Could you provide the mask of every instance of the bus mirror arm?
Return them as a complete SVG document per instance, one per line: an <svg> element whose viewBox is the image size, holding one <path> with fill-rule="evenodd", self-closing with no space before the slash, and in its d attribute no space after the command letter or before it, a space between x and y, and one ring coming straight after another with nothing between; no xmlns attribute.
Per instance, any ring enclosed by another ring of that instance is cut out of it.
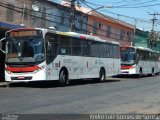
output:
<svg viewBox="0 0 160 120"><path fill-rule="evenodd" d="M2 48L3 44L2 43L3 40L5 40L5 38L2 38L0 41L0 51L1 51L5 54L6 53Z"/></svg>

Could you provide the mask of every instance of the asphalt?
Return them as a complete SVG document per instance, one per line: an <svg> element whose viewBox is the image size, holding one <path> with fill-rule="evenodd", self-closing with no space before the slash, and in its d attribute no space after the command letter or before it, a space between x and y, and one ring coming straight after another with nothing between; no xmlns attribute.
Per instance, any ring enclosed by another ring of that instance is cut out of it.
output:
<svg viewBox="0 0 160 120"><path fill-rule="evenodd" d="M113 78L100 83L94 81L88 80L84 81L74 82L74 80L72 84L65 87L59 87L53 83L47 84L18 84L12 85L8 88L0 88L0 113L31 114L92 114L96 113L103 114L131 114L129 115L136 114L160 114L160 105L159 107L160 102L159 97L160 99L160 76L155 76L153 77L131 78L116 78L116 81L111 82ZM144 120L149 120L148 118ZM31 118L37 120L37 119Z"/></svg>
<svg viewBox="0 0 160 120"><path fill-rule="evenodd" d="M118 78L120 77L107 77L106 80L109 81L115 81L119 80L117 81L122 80L128 80L133 78L131 77L132 78L128 77L124 78L125 77ZM5 80L2 81L1 79L0 83L0 87L7 87L8 86L8 82L3 81Z"/></svg>
<svg viewBox="0 0 160 120"><path fill-rule="evenodd" d="M0 82L0 87L6 87L8 85L7 82Z"/></svg>

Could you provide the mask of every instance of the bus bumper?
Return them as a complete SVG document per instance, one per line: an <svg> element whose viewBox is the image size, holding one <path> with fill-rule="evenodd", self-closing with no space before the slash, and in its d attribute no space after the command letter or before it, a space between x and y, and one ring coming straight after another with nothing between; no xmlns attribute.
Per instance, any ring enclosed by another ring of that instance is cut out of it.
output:
<svg viewBox="0 0 160 120"><path fill-rule="evenodd" d="M5 81L10 82L25 82L38 81L42 81L46 80L46 75L44 71L45 70L40 70L42 71L39 71L35 73L36 72L30 73L9 73L5 71Z"/></svg>

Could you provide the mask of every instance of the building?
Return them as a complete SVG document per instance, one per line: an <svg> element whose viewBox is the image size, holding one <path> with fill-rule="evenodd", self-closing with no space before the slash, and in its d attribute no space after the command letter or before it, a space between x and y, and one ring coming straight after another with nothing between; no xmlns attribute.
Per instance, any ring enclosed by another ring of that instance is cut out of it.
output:
<svg viewBox="0 0 160 120"><path fill-rule="evenodd" d="M33 26L36 27L40 27L47 28L51 26L55 26L58 31L62 31L67 32L65 31L70 31L71 12L71 9L69 7L65 6L52 2L49 0L33 0L33 5L36 5L39 9L42 12L33 12L33 16L37 16L33 18ZM75 22L74 31L79 33L83 33L85 34L87 29L87 25L83 23L87 23L87 17L84 17L82 20L80 16L83 14L83 13L79 11L75 11Z"/></svg>
<svg viewBox="0 0 160 120"><path fill-rule="evenodd" d="M62 31L69 31L70 29L70 19L71 12L70 8L61 5L57 3L55 3L49 0L1 0L0 3L0 11L1 15L0 20L0 38L4 37L5 30L6 31L10 29L22 27L38 27L47 28L51 26L53 26L57 28L57 30ZM83 19L80 18L81 14L83 14L83 13L79 11L75 11L75 31L81 33L86 33L87 28L87 24L83 24L87 22L87 17L83 17Z"/></svg>
<svg viewBox="0 0 160 120"><path fill-rule="evenodd" d="M108 38L107 39L119 42L121 46L122 45L128 46L132 45L133 37L134 36L135 26L132 25L116 19L110 17L102 14L100 14L96 12L92 12L88 17L88 24L91 26L88 26L88 32L93 34L94 35L104 38Z"/></svg>
<svg viewBox="0 0 160 120"><path fill-rule="evenodd" d="M149 48L156 51L160 51L160 35L157 31L157 33L155 33L155 37L153 41L150 40L152 40L151 36L151 32L145 31L138 29L136 29L135 34L133 41L133 46L139 46Z"/></svg>
<svg viewBox="0 0 160 120"><path fill-rule="evenodd" d="M88 22L87 33L92 35L101 37L101 38L113 41L116 41L120 43L120 45L123 45L128 46L132 45L133 37L134 39L135 26L125 22L111 17L97 12L96 11L80 7L82 8L78 9L79 11L83 11L88 17Z"/></svg>
<svg viewBox="0 0 160 120"><path fill-rule="evenodd" d="M31 8L32 2L32 0L26 0L26 2L25 2L22 0L1 0L0 3L0 15L1 13L0 22L0 38L4 37L5 30L6 32L7 30L19 27L21 27L21 26L24 22L26 26L27 26L31 24L31 16L28 15L28 10L32 9Z"/></svg>
<svg viewBox="0 0 160 120"><path fill-rule="evenodd" d="M133 41L133 46L139 46L149 48L149 32L148 31L144 31L139 29L136 29L135 34Z"/></svg>

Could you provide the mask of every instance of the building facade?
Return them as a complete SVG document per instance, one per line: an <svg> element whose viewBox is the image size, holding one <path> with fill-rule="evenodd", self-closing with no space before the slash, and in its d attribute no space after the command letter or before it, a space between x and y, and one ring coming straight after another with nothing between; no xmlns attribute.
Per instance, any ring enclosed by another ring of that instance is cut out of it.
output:
<svg viewBox="0 0 160 120"><path fill-rule="evenodd" d="M111 41L115 41L119 42L121 46L123 45L127 46L131 46L133 41L135 30L135 26L119 20L102 14L95 11L83 9L80 10L87 14L88 18L88 21L87 34L90 34L94 36L98 36L104 39L110 40Z"/></svg>
<svg viewBox="0 0 160 120"><path fill-rule="evenodd" d="M33 0L33 4L37 6L41 12L33 12L33 15L34 17L32 26L34 27L38 27L47 28L51 26L55 26L58 31L63 31L65 32L70 31L71 12L71 9L69 7L58 4L50 1L38 0ZM85 34L87 29L87 25L83 23L87 23L87 16L82 19L80 17L83 13L79 11L75 11L75 22L74 31L79 33L83 33Z"/></svg>
<svg viewBox="0 0 160 120"><path fill-rule="evenodd" d="M156 34L155 32L156 36L154 39L154 43L152 43L151 38L152 40L151 36L151 32L145 31L138 29L136 29L134 38L133 42L133 46L139 46L149 48L156 51L160 51L160 36L157 32Z"/></svg>
<svg viewBox="0 0 160 120"><path fill-rule="evenodd" d="M26 26L29 26L31 23L31 16L28 15L28 11L31 9L32 1L33 0L25 0L27 1L19 0L1 0L0 3L0 15L1 13L0 22L0 38L4 37L4 35L5 31L11 29L19 27L21 27L21 26L24 22Z"/></svg>
<svg viewBox="0 0 160 120"><path fill-rule="evenodd" d="M58 31L70 31L71 11L69 7L63 6L57 3L55 3L49 0L1 0L0 3L0 15L1 13L0 22L0 38L4 37L4 34L7 30L20 27L38 27L47 28L51 26L52 26L56 27ZM77 32L82 33L86 33L87 27L87 25L83 23L87 23L87 16L82 19L80 17L83 13L79 11L75 11L75 25L74 30Z"/></svg>
<svg viewBox="0 0 160 120"><path fill-rule="evenodd" d="M149 48L149 32L148 31L144 31L137 29L136 29L134 38L133 42L133 46L139 46Z"/></svg>

